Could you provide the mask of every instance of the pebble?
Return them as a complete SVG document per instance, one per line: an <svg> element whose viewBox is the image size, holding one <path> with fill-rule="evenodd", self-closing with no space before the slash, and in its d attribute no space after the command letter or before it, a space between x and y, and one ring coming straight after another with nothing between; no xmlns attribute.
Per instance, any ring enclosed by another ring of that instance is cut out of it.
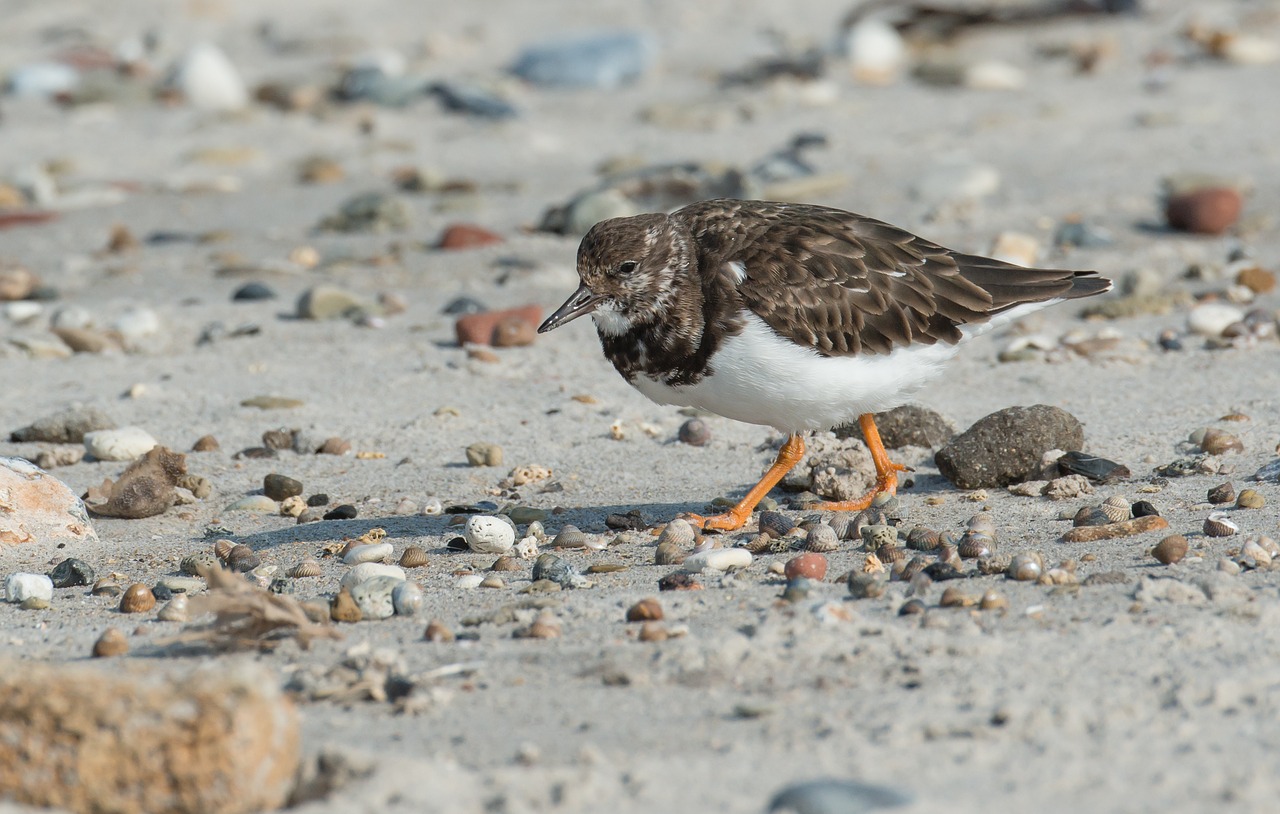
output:
<svg viewBox="0 0 1280 814"><path fill-rule="evenodd" d="M124 592L113 578L108 577L98 578L91 590L91 595L113 597L118 596Z"/></svg>
<svg viewBox="0 0 1280 814"><path fill-rule="evenodd" d="M428 624L424 632L424 639L430 642L437 643L447 643L455 640L455 636L449 628L441 621L437 619L433 619Z"/></svg>
<svg viewBox="0 0 1280 814"><path fill-rule="evenodd" d="M107 658L121 656L127 654L129 647L128 639L123 632L116 628L107 628L93 644L92 655L96 658Z"/></svg>
<svg viewBox="0 0 1280 814"><path fill-rule="evenodd" d="M126 344L133 345L141 340L159 334L162 328L159 316L151 309L139 306L132 306L112 322L111 328L125 340Z"/></svg>
<svg viewBox="0 0 1280 814"><path fill-rule="evenodd" d="M1083 526L1072 529L1062 535L1063 542L1086 542L1130 536L1168 528L1168 521L1159 516L1144 516L1120 522L1100 525Z"/></svg>
<svg viewBox="0 0 1280 814"><path fill-rule="evenodd" d="M88 454L99 461L132 461L141 457L155 447L158 442L142 428L134 426L128 426L115 429L96 430L83 435L83 442Z"/></svg>
<svg viewBox="0 0 1280 814"><path fill-rule="evenodd" d="M318 285L303 291L296 304L296 311L299 318L323 321L343 318L350 319L359 319L378 310L365 300L343 289L330 285Z"/></svg>
<svg viewBox="0 0 1280 814"><path fill-rule="evenodd" d="M982 418L967 430L950 441L935 454L935 461L942 475L961 489L975 489L1006 486L1011 483L1038 478L1044 453L1052 449L1079 450L1084 444L1083 427L1075 417L1060 408L1046 405L1035 405L1030 407L1010 407Z"/></svg>
<svg viewBox="0 0 1280 814"><path fill-rule="evenodd" d="M218 450L221 446L214 435L205 435L200 438L193 444L192 451L197 452L209 452Z"/></svg>
<svg viewBox="0 0 1280 814"><path fill-rule="evenodd" d="M1237 221L1243 208L1243 198L1238 190L1228 187L1206 187L1168 195L1165 205L1165 215L1169 226L1174 230L1196 234L1217 235L1224 233Z"/></svg>
<svg viewBox="0 0 1280 814"><path fill-rule="evenodd" d="M391 617L395 612L393 593L397 586L403 585L406 581L395 576L378 576L361 582L350 588L350 596L360 611L362 618L382 620Z"/></svg>
<svg viewBox="0 0 1280 814"><path fill-rule="evenodd" d="M457 585L459 588L468 590L478 588L483 584L485 577L479 574L466 574L458 578Z"/></svg>
<svg viewBox="0 0 1280 814"><path fill-rule="evenodd" d="M264 476L263 483L264 494L269 498L275 501L282 501L289 497L300 496L303 491L303 484L296 479L276 473L271 473Z"/></svg>
<svg viewBox="0 0 1280 814"><path fill-rule="evenodd" d="M1228 327L1243 320L1246 315L1243 310L1233 305L1217 302L1208 302L1199 304L1192 308L1187 317L1187 328L1193 333L1212 338L1220 337Z"/></svg>
<svg viewBox="0 0 1280 814"><path fill-rule="evenodd" d="M354 623L360 621L363 615L361 610L353 598L349 587L343 586L330 602L330 617L333 621L343 623Z"/></svg>
<svg viewBox="0 0 1280 814"><path fill-rule="evenodd" d="M93 568L85 561L74 558L69 558L60 562L50 571L48 575L54 588L63 588L79 586L87 586L95 582L96 576Z"/></svg>
<svg viewBox="0 0 1280 814"><path fill-rule="evenodd" d="M578 587L583 583L583 579L571 563L553 554L545 553L539 556L534 564L531 577L532 581L548 580L557 584L564 588Z"/></svg>
<svg viewBox="0 0 1280 814"><path fill-rule="evenodd" d="M148 587L138 582L129 586L122 595L119 607L120 613L143 613L152 610L156 604L156 597Z"/></svg>
<svg viewBox="0 0 1280 814"><path fill-rule="evenodd" d="M912 187L912 193L917 198L931 204L938 204L979 200L993 194L1000 188L1001 182L1000 172L990 165L960 160L945 160L935 165L921 176Z"/></svg>
<svg viewBox="0 0 1280 814"><path fill-rule="evenodd" d="M455 333L459 345L496 345L498 340L510 342L527 335L530 328L536 336L536 330L543 317L542 307L535 305L527 305L498 311L486 311L460 316L455 322ZM524 326L516 328L515 321L523 322ZM500 338L498 334L500 327L503 333Z"/></svg>
<svg viewBox="0 0 1280 814"><path fill-rule="evenodd" d="M48 99L72 92L81 82L80 72L73 66L59 62L33 62L14 66L8 73L6 79L6 91L15 97Z"/></svg>
<svg viewBox="0 0 1280 814"><path fill-rule="evenodd" d="M1188 541L1184 536L1175 534L1163 538L1152 550L1153 557L1162 564L1169 565L1178 563L1186 556L1188 549Z"/></svg>
<svg viewBox="0 0 1280 814"><path fill-rule="evenodd" d="M685 421L679 428L677 436L679 441L687 445L699 447L706 445L711 439L711 432L709 427L702 419L692 418Z"/></svg>
<svg viewBox="0 0 1280 814"><path fill-rule="evenodd" d="M906 446L917 446L937 449L949 441L956 433L954 425L938 412L915 404L907 404L874 415L883 445L889 449L897 449ZM836 428L835 432L838 437L848 437L861 438L861 429L855 424Z"/></svg>
<svg viewBox="0 0 1280 814"><path fill-rule="evenodd" d="M494 589L502 589L506 587L504 580L496 575L490 575L484 577L479 586L480 587Z"/></svg>
<svg viewBox="0 0 1280 814"><path fill-rule="evenodd" d="M251 495L235 501L225 507L224 512L248 512L268 514L277 514L280 508L278 503L266 495Z"/></svg>
<svg viewBox="0 0 1280 814"><path fill-rule="evenodd" d="M501 518L487 515L474 515L468 519L464 527L464 536L470 550L480 553L505 554L515 545L515 530L512 524Z"/></svg>
<svg viewBox="0 0 1280 814"><path fill-rule="evenodd" d="M502 466L504 457L503 448L498 444L486 442L477 442L468 446L464 452L469 466L475 467L490 466Z"/></svg>
<svg viewBox="0 0 1280 814"><path fill-rule="evenodd" d="M244 284L235 290L232 296L232 302L248 302L272 300L278 296L275 290L263 283L254 281Z"/></svg>
<svg viewBox="0 0 1280 814"><path fill-rule="evenodd" d="M446 250L463 250L501 243L503 242L502 236L481 227L471 224L454 224L445 228L437 244L438 248Z"/></svg>
<svg viewBox="0 0 1280 814"><path fill-rule="evenodd" d="M350 569L341 579L339 584L339 588L352 588L361 583L378 577L393 577L404 582L407 578L406 572L398 566L380 563L367 562L359 564Z"/></svg>
<svg viewBox="0 0 1280 814"><path fill-rule="evenodd" d="M663 608L657 598L647 598L641 600L633 605L626 611L626 622L640 622L659 621L664 618Z"/></svg>
<svg viewBox="0 0 1280 814"><path fill-rule="evenodd" d="M211 43L200 43L191 48L176 65L172 85L181 92L187 103L201 110L216 111L232 111L244 108L249 102L248 90L234 65L221 49Z"/></svg>
<svg viewBox="0 0 1280 814"><path fill-rule="evenodd" d="M828 565L826 557L819 553L810 552L794 557L785 564L784 576L789 580L802 577L820 582L824 579L827 572Z"/></svg>
<svg viewBox="0 0 1280 814"><path fill-rule="evenodd" d="M13 603L21 603L33 598L52 601L54 584L48 575L19 572L9 575L6 580L5 587L6 601Z"/></svg>
<svg viewBox="0 0 1280 814"><path fill-rule="evenodd" d="M161 621L172 622L185 622L189 620L189 615L188 606L189 600L185 594L180 594L174 597L161 608L157 614L157 619Z"/></svg>
<svg viewBox="0 0 1280 814"><path fill-rule="evenodd" d="M350 565L356 565L364 563L374 563L381 562L393 555L393 545L389 543L377 543L352 546L343 557L343 563Z"/></svg>
<svg viewBox="0 0 1280 814"><path fill-rule="evenodd" d="M693 574L708 570L725 572L748 567L753 560L752 554L744 548L715 548L702 551L697 551L685 557L682 567L685 572Z"/></svg>
<svg viewBox="0 0 1280 814"><path fill-rule="evenodd" d="M874 17L867 17L850 26L842 41L843 52L849 63L849 69L854 80L863 84L880 85L890 84L899 77L907 61L907 49L902 37L895 28L885 21Z"/></svg>
<svg viewBox="0 0 1280 814"><path fill-rule="evenodd" d="M355 506L348 504L339 504L322 515L322 519L327 520L348 520L355 519L358 515L358 511Z"/></svg>
<svg viewBox="0 0 1280 814"><path fill-rule="evenodd" d="M652 38L638 32L618 31L571 39L559 40L526 47L511 68L511 72L534 85L544 87L613 89L633 82L651 68L657 48Z"/></svg>
<svg viewBox="0 0 1280 814"><path fill-rule="evenodd" d="M204 580L200 578L169 575L160 577L155 585L156 589L165 589L174 594L193 594L203 591L207 586Z"/></svg>
<svg viewBox="0 0 1280 814"><path fill-rule="evenodd" d="M82 444L87 433L102 430L114 430L117 425L105 412L93 407L78 407L64 410L42 418L23 428L11 432L11 440L17 442L42 442L60 444Z"/></svg>
<svg viewBox="0 0 1280 814"><path fill-rule="evenodd" d="M1230 482L1225 482L1209 489L1207 493L1207 499L1210 504L1217 505L1221 505L1235 502L1237 496L1235 490L1234 485Z"/></svg>
<svg viewBox="0 0 1280 814"><path fill-rule="evenodd" d="M533 344L537 336L537 325L522 316L509 316L498 321L494 327L491 339L492 346L499 348L522 347Z"/></svg>
<svg viewBox="0 0 1280 814"><path fill-rule="evenodd" d="M316 228L322 231L383 233L391 231L402 231L408 228L411 218L411 208L397 196L380 192L371 192L354 196L343 203L337 213L322 220Z"/></svg>

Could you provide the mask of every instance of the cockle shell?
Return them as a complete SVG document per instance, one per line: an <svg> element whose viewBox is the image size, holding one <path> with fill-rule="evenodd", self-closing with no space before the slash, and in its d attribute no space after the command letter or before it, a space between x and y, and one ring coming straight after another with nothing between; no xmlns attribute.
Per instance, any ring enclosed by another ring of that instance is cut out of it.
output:
<svg viewBox="0 0 1280 814"><path fill-rule="evenodd" d="M426 551L422 548L418 546L408 546L402 553L399 561L399 565L404 568L414 568L423 567L428 564L428 556Z"/></svg>
<svg viewBox="0 0 1280 814"><path fill-rule="evenodd" d="M319 562L311 558L307 558L300 561L289 569L286 573L290 578L304 578L317 577L321 575L322 570Z"/></svg>

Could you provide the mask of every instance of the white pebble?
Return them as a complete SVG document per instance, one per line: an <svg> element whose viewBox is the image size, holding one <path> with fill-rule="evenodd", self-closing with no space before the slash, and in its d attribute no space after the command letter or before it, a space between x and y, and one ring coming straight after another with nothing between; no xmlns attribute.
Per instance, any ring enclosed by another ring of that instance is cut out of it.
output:
<svg viewBox="0 0 1280 814"><path fill-rule="evenodd" d="M402 616L415 616L422 609L425 599L423 589L416 582L406 581L397 585L392 592L392 598L395 614Z"/></svg>
<svg viewBox="0 0 1280 814"><path fill-rule="evenodd" d="M1235 306L1223 303L1210 302L1198 305L1191 309L1187 319L1188 328L1191 332L1208 337L1219 337L1228 326L1243 319L1245 313Z"/></svg>
<svg viewBox="0 0 1280 814"><path fill-rule="evenodd" d="M346 588L351 589L363 582L379 576L396 577L403 582L407 578L404 569L398 566L379 563L362 563L354 567L343 576L340 581L340 588Z"/></svg>
<svg viewBox="0 0 1280 814"><path fill-rule="evenodd" d="M379 576L361 582L350 589L351 597L366 619L385 619L394 615L393 591L404 581L392 576Z"/></svg>
<svg viewBox="0 0 1280 814"><path fill-rule="evenodd" d="M17 324L22 324L34 320L42 314L44 309L40 303L29 301L18 301L6 303L3 310L7 320Z"/></svg>
<svg viewBox="0 0 1280 814"><path fill-rule="evenodd" d="M443 514L443 505L439 499L434 497L428 499L424 504L421 511L422 514L428 516L434 516Z"/></svg>
<svg viewBox="0 0 1280 814"><path fill-rule="evenodd" d="M128 309L112 323L112 328L119 332L126 341L132 343L159 333L161 326L160 318L154 311L145 307L135 306Z"/></svg>
<svg viewBox="0 0 1280 814"><path fill-rule="evenodd" d="M906 61L906 46L896 29L883 20L869 18L860 21L849 30L844 39L844 51L850 62L850 69L855 80L870 84L886 84L897 78Z"/></svg>
<svg viewBox="0 0 1280 814"><path fill-rule="evenodd" d="M343 556L343 563L350 565L357 565L363 563L375 563L381 561L393 553L393 547L391 543L379 543L377 544L366 544L353 547Z"/></svg>
<svg viewBox="0 0 1280 814"><path fill-rule="evenodd" d="M175 71L174 84L183 94L188 103L199 109L217 111L230 111L244 108L248 102L248 92L240 75L226 54L216 46L208 43L203 43L193 47L182 59Z"/></svg>
<svg viewBox="0 0 1280 814"><path fill-rule="evenodd" d="M694 553L688 556L683 563L683 570L689 573L698 573L704 570L725 571L748 567L753 560L752 554L744 548L717 548Z"/></svg>
<svg viewBox="0 0 1280 814"><path fill-rule="evenodd" d="M515 545L515 530L511 524L498 517L483 515L476 515L469 518L464 529L464 535L470 550L480 553L505 554Z"/></svg>
<svg viewBox="0 0 1280 814"><path fill-rule="evenodd" d="M132 461L144 455L157 445L157 441L143 429L135 426L128 426L116 429L102 430L86 433L84 437L84 445L89 455L100 461Z"/></svg>
<svg viewBox="0 0 1280 814"><path fill-rule="evenodd" d="M475 589L479 587L485 578L482 574L468 574L458 578L457 584L459 588L466 589Z"/></svg>
<svg viewBox="0 0 1280 814"><path fill-rule="evenodd" d="M6 600L10 602L19 603L31 598L43 599L47 601L52 600L53 594L53 582L47 575L18 572L10 575L5 582Z"/></svg>
<svg viewBox="0 0 1280 814"><path fill-rule="evenodd" d="M272 499L264 495L251 495L235 501L227 506L223 511L241 511L268 514L276 514L279 510L279 505Z"/></svg>
<svg viewBox="0 0 1280 814"><path fill-rule="evenodd" d="M977 63L964 70L964 85L969 88L980 90L1018 90L1026 85L1026 73L1020 68L1008 63L996 60L990 60Z"/></svg>

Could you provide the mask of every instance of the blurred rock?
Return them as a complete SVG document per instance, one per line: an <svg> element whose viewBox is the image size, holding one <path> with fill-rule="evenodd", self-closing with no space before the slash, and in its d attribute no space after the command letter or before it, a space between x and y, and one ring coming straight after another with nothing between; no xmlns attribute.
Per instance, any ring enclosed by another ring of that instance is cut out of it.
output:
<svg viewBox="0 0 1280 814"><path fill-rule="evenodd" d="M232 62L220 48L209 43L201 43L190 49L175 67L169 83L172 87L181 92L187 103L199 109L213 111L232 111L242 109L248 104L249 96L246 86Z"/></svg>
<svg viewBox="0 0 1280 814"><path fill-rule="evenodd" d="M1188 233L1211 235L1221 234L1235 224L1243 208L1243 198L1237 190L1226 187L1209 187L1170 195L1165 202L1165 215L1170 228Z"/></svg>
<svg viewBox="0 0 1280 814"><path fill-rule="evenodd" d="M85 434L98 430L115 429L116 423L102 411L93 407L77 407L67 409L39 419L29 426L11 432L11 440L17 442L40 442L64 444L79 444L83 442Z"/></svg>
<svg viewBox="0 0 1280 814"><path fill-rule="evenodd" d="M396 196L378 192L371 192L355 196L347 200L336 214L323 219L316 228L323 231L382 233L392 231L402 231L408 227L411 217L411 211L407 204Z"/></svg>
<svg viewBox="0 0 1280 814"><path fill-rule="evenodd" d="M97 538L83 503L65 484L24 459L0 457L0 544L9 545L36 542L76 543L81 541L96 542Z"/></svg>
<svg viewBox="0 0 1280 814"><path fill-rule="evenodd" d="M535 85L544 87L612 89L634 82L652 67L657 45L647 36L638 32L620 31L549 42L527 47L519 56L511 69L512 73Z"/></svg>

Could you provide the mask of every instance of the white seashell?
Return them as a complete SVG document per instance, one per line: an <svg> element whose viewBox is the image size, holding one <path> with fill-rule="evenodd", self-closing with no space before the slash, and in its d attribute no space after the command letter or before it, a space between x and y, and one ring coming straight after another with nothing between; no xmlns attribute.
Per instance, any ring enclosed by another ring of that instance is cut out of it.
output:
<svg viewBox="0 0 1280 814"><path fill-rule="evenodd" d="M224 511L228 512L237 511L253 512L265 514L278 514L280 505L265 495L251 495L235 501L225 507Z"/></svg>
<svg viewBox="0 0 1280 814"><path fill-rule="evenodd" d="M192 47L175 68L173 84L182 92L187 102L197 109L216 111L238 110L246 106L249 99L248 91L240 75L231 61L221 49L209 43L202 43Z"/></svg>
<svg viewBox="0 0 1280 814"><path fill-rule="evenodd" d="M485 578L482 574L469 574L458 578L457 584L459 588L466 589L476 589L482 584Z"/></svg>
<svg viewBox="0 0 1280 814"><path fill-rule="evenodd" d="M1253 560L1260 567L1264 568L1270 565L1273 559L1271 554L1254 540L1248 540L1242 547L1240 553L1240 559L1248 558Z"/></svg>
<svg viewBox="0 0 1280 814"><path fill-rule="evenodd" d="M421 510L421 514L428 516L434 516L443 514L443 506L441 501L437 498L432 497L428 499L424 504Z"/></svg>
<svg viewBox="0 0 1280 814"><path fill-rule="evenodd" d="M157 314L149 308L135 306L128 309L112 323L112 328L122 335L125 340L132 343L145 338L159 333L161 329L161 323Z"/></svg>
<svg viewBox="0 0 1280 814"><path fill-rule="evenodd" d="M391 593L395 614L402 616L413 616L420 612L424 604L425 596L422 588L416 582L406 581L398 584Z"/></svg>
<svg viewBox="0 0 1280 814"><path fill-rule="evenodd" d="M753 560L752 554L744 548L720 548L694 552L684 559L683 570L689 573L698 573L704 570L711 570L723 572L748 567Z"/></svg>
<svg viewBox="0 0 1280 814"><path fill-rule="evenodd" d="M360 583L377 577L386 576L395 577L402 581L406 579L406 572L398 566L379 563L362 563L354 567L343 576L340 581L340 588L346 588L351 589Z"/></svg>
<svg viewBox="0 0 1280 814"><path fill-rule="evenodd" d="M42 599L51 602L53 595L53 582L47 575L20 572L12 574L7 578L5 587L6 601L15 603L19 603L31 599Z"/></svg>
<svg viewBox="0 0 1280 814"><path fill-rule="evenodd" d="M515 530L511 524L498 517L483 515L476 515L469 518L464 528L464 535L470 550L480 553L504 554L511 550L515 542Z"/></svg>
<svg viewBox="0 0 1280 814"><path fill-rule="evenodd" d="M968 88L979 90L1018 90L1024 87L1027 81L1026 73L1017 66L998 60L985 60L964 68L963 83Z"/></svg>
<svg viewBox="0 0 1280 814"><path fill-rule="evenodd" d="M538 540L532 536L527 536L519 541L514 547L514 553L522 559L536 559L539 555Z"/></svg>
<svg viewBox="0 0 1280 814"><path fill-rule="evenodd" d="M689 522L681 518L676 518L669 522L664 528L658 539L658 544L671 543L682 548L694 545L695 531Z"/></svg>
<svg viewBox="0 0 1280 814"><path fill-rule="evenodd" d="M351 548L343 558L345 564L354 565L365 563L379 562L390 556L393 552L393 547L391 543L378 543L361 545Z"/></svg>
<svg viewBox="0 0 1280 814"><path fill-rule="evenodd" d="M887 84L895 79L905 64L907 56L906 46L898 31L884 20L868 18L858 22L848 30L843 43L844 51L849 60L851 73L857 81L872 84Z"/></svg>
<svg viewBox="0 0 1280 814"><path fill-rule="evenodd" d="M360 610L364 619L386 619L394 614L393 592L397 586L404 584L404 580L391 576L379 576L361 582L350 589L351 597Z"/></svg>
<svg viewBox="0 0 1280 814"><path fill-rule="evenodd" d="M161 621L176 622L185 622L189 620L188 603L189 601L185 594L178 594L162 607L157 614L157 618Z"/></svg>

